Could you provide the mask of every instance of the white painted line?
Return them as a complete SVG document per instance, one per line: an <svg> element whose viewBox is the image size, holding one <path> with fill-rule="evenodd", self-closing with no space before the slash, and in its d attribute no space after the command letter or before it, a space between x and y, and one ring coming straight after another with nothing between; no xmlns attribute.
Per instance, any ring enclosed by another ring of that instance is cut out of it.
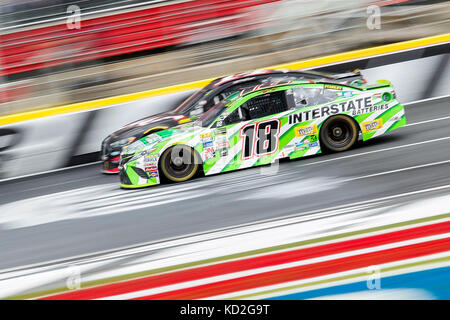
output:
<svg viewBox="0 0 450 320"><path fill-rule="evenodd" d="M50 170L42 172L26 175L2 179L1 178L0 183L25 178L33 177L50 173L55 173L67 170L69 170L99 164L102 162L100 161L95 161L97 162L92 162L73 166Z"/></svg>
<svg viewBox="0 0 450 320"><path fill-rule="evenodd" d="M240 278L253 275L295 267L333 260L343 258L347 258L358 255L411 245L450 237L450 233L418 238L372 247L319 257L271 266L253 269L249 269L242 271L231 273L225 273L221 275L189 281L182 282L170 285L141 290L107 297L101 298L97 300L111 300L130 299L166 292L198 286L228 280Z"/></svg>
<svg viewBox="0 0 450 320"><path fill-rule="evenodd" d="M450 119L450 116L445 116L447 117L435 118L437 119L426 120L414 123L404 125L403 127L413 126L422 124L434 122L439 121Z"/></svg>
<svg viewBox="0 0 450 320"><path fill-rule="evenodd" d="M311 163L303 164L298 165L297 167L309 166L323 163L335 161L350 158L381 152L394 150L398 149L411 147L424 144L427 143L432 143L446 140L450 139L450 136L446 136L448 137L445 137L434 139L427 140L408 144L397 146L386 148L369 151L355 154L351 155L343 156L325 160L317 161Z"/></svg>
<svg viewBox="0 0 450 320"><path fill-rule="evenodd" d="M444 164L446 163L450 163L450 160L447 160L443 161L414 166L398 169L383 172L372 174L356 177L343 180L343 182L351 181L356 180L374 177L394 173L411 170L421 168L427 167Z"/></svg>
<svg viewBox="0 0 450 320"><path fill-rule="evenodd" d="M133 11L134 7L136 11L139 10L140 7L152 5L162 2L165 0L153 0L148 2L125 5L123 6L104 9L100 9L96 11L89 12L89 11L81 15L83 18L90 19L85 16L94 16L107 13L113 11L113 12L120 9L121 13ZM31 30L27 27L45 24L49 26L54 26L60 21L64 21L68 18L64 17L57 17L48 19L16 25L11 26L4 28L6 34L10 34L16 32L14 29L19 29L20 31L27 30L25 31ZM440 44L445 44L443 43L437 43L429 46ZM49 17L48 16L43 17Z"/></svg>
<svg viewBox="0 0 450 320"><path fill-rule="evenodd" d="M450 94L446 95L444 95L436 97L434 97L423 99L413 101L403 104L403 106L406 106L419 103L431 101L447 98L449 98L450 96Z"/></svg>

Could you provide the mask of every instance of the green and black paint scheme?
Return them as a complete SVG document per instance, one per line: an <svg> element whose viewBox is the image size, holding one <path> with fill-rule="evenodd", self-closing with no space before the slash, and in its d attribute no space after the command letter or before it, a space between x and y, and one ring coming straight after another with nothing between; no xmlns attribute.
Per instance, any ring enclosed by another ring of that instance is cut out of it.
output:
<svg viewBox="0 0 450 320"><path fill-rule="evenodd" d="M156 185L162 180L183 181L190 179L200 172L209 175L251 167L270 164L282 158L293 159L318 154L324 151L344 151L352 147L360 135L365 141L389 132L406 124L404 108L397 100L392 84L385 80L379 80L376 85L356 84L350 85L319 81L305 80L293 81L289 80L263 84L244 89L229 96L213 107L196 120L156 132L140 139L124 148L121 154L120 171L121 188L135 188Z"/></svg>

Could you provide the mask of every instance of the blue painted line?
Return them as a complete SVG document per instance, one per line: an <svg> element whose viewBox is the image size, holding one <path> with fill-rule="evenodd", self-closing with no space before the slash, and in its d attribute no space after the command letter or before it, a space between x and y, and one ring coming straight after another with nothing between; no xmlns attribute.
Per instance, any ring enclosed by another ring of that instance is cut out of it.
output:
<svg viewBox="0 0 450 320"><path fill-rule="evenodd" d="M325 288L302 292L295 293L269 298L266 300L299 300L317 298L325 296L346 294L359 292L364 293L370 293L374 291L381 293L385 290L400 289L418 289L424 291L435 299L442 300L450 300L450 267L445 267L432 269L387 277L381 277L380 282L381 289L368 289L367 281L363 281L342 285ZM403 299L400 295L399 299ZM422 299L419 295L418 299Z"/></svg>

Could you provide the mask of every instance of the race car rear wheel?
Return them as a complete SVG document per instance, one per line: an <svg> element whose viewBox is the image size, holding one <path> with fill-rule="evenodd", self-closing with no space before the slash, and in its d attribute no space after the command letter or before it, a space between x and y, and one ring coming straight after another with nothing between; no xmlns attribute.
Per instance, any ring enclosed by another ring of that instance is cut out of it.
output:
<svg viewBox="0 0 450 320"><path fill-rule="evenodd" d="M200 162L198 154L191 148L187 146L183 145L179 145L168 148L161 157L160 164L160 168L164 176L169 180L175 182L180 182L185 181L193 177L198 173L200 166Z"/></svg>
<svg viewBox="0 0 450 320"><path fill-rule="evenodd" d="M354 145L357 140L358 136L358 129L356 125L352 119L346 116L342 115L338 115L330 118L325 121L322 126L320 132L320 141L322 146L326 149L330 151L336 152L348 150Z"/></svg>

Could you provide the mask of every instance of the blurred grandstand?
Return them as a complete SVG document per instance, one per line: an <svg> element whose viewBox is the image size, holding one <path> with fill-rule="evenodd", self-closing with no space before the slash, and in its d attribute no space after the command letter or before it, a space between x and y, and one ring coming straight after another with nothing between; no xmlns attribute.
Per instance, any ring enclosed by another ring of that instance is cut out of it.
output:
<svg viewBox="0 0 450 320"><path fill-rule="evenodd" d="M450 29L450 3L445 1L381 1L359 0L344 1L334 0L315 1L309 0L125 0L78 0L13 0L1 2L0 89L0 113L5 114L90 100L140 91L233 73L330 53L445 33ZM367 28L368 5L379 5L381 12L381 27ZM80 24L74 27L67 24L78 19Z"/></svg>

